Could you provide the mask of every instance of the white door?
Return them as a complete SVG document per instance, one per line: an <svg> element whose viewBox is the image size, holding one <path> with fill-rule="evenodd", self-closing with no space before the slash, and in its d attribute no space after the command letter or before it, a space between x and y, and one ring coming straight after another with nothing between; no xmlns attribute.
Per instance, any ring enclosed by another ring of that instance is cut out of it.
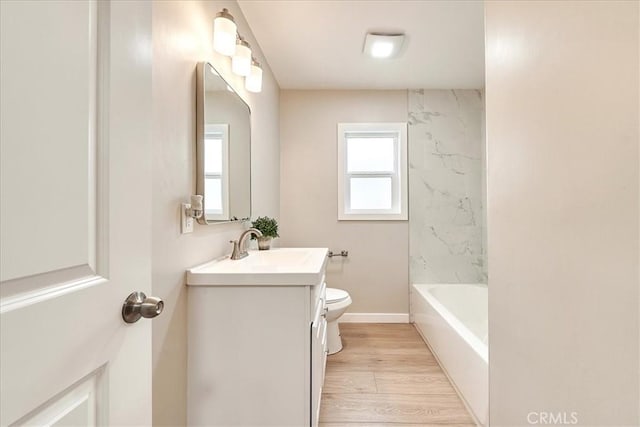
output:
<svg viewBox="0 0 640 427"><path fill-rule="evenodd" d="M151 421L151 319L127 325L120 316L123 300L133 291L150 292L150 217L151 3L146 1L100 1L92 0L14 1L0 0L1 85L0 156L1 233L0 262L0 425L149 425Z"/></svg>

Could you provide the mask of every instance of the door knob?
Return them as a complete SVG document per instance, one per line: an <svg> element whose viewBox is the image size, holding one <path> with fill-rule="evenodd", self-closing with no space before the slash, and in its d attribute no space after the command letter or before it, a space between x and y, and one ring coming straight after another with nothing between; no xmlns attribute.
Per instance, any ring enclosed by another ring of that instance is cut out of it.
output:
<svg viewBox="0 0 640 427"><path fill-rule="evenodd" d="M123 305L122 310L122 317L126 323L135 323L142 317L149 318L153 318L159 315L163 311L164 303L160 298L154 297L148 297L142 292L133 292L128 296Z"/></svg>

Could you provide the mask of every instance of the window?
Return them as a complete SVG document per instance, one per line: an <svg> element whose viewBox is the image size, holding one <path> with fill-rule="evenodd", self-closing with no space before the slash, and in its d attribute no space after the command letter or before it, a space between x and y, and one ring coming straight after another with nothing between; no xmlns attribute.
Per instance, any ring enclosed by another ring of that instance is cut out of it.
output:
<svg viewBox="0 0 640 427"><path fill-rule="evenodd" d="M338 220L407 220L407 176L406 172L407 152L406 123L340 123L338 129Z"/></svg>
<svg viewBox="0 0 640 427"><path fill-rule="evenodd" d="M228 211L229 207L228 196L229 179L228 174L228 125L224 124L209 124L205 126L204 149L204 187L205 215L208 220L223 220L228 218Z"/></svg>

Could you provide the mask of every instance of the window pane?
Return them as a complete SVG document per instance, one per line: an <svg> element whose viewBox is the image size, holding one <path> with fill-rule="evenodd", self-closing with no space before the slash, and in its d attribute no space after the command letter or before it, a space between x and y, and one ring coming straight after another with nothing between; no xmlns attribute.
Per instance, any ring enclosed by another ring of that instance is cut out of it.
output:
<svg viewBox="0 0 640 427"><path fill-rule="evenodd" d="M387 210L392 208L392 179L389 177L368 177L360 178L350 178L350 208L353 210Z"/></svg>
<svg viewBox="0 0 640 427"><path fill-rule="evenodd" d="M204 197L205 206L205 211L209 213L222 213L222 180L219 178L205 178L205 192Z"/></svg>
<svg viewBox="0 0 640 427"><path fill-rule="evenodd" d="M391 172L395 171L394 164L394 139L390 137L358 138L347 137L347 166L348 172Z"/></svg>
<svg viewBox="0 0 640 427"><path fill-rule="evenodd" d="M218 137L213 137L207 136L205 139L204 149L205 151L204 162L205 174L222 174L222 139Z"/></svg>

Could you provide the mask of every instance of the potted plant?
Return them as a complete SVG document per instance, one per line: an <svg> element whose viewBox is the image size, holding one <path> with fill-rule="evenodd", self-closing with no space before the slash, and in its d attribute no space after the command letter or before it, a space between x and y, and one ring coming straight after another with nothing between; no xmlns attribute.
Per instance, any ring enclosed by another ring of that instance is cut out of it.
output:
<svg viewBox="0 0 640 427"><path fill-rule="evenodd" d="M279 237L278 230L278 225L277 221L273 218L268 217L264 217L259 217L252 222L252 227L257 229L262 232L263 236L257 238L258 242L258 246L259 250L266 250L270 249L271 239Z"/></svg>

